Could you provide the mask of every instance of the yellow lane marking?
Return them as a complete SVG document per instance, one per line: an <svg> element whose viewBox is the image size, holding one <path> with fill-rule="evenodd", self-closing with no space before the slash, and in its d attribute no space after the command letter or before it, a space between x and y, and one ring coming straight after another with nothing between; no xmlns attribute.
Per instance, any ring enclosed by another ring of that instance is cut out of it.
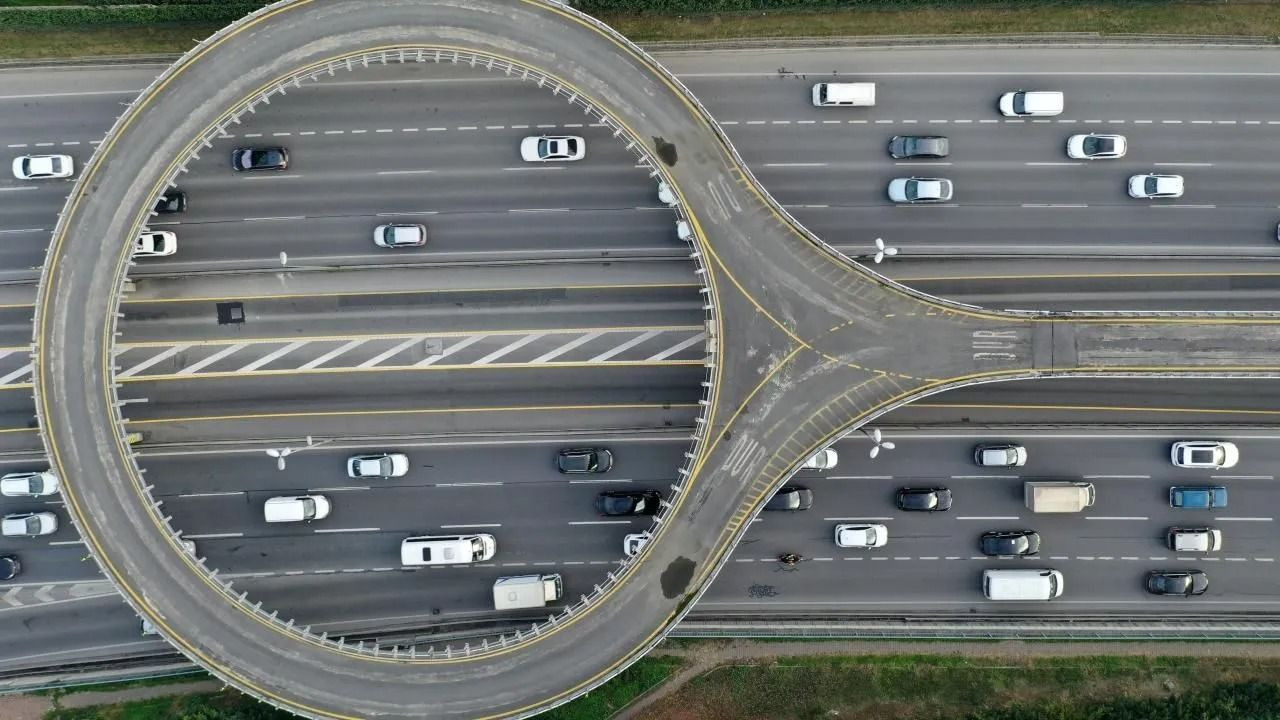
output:
<svg viewBox="0 0 1280 720"><path fill-rule="evenodd" d="M129 426L197 422L212 422L277 419L340 417L362 417L371 416L465 414L501 412L569 412L623 410L683 409L700 407L698 403L636 403L632 404L600 404L478 407L444 408L414 408L408 409L308 411L179 417L128 421Z"/></svg>
<svg viewBox="0 0 1280 720"><path fill-rule="evenodd" d="M952 403L918 402L911 403L905 407L924 407L946 409L988 409L1082 411L1183 413L1188 414L1202 413L1206 414L1280 416L1280 410L1158 407L1052 404L976 403Z"/></svg>
<svg viewBox="0 0 1280 720"><path fill-rule="evenodd" d="M238 294L234 295L169 298L145 298L126 296L121 304L148 304L202 302L237 300L267 300L334 297L351 297L440 294L448 293L499 292L521 292L545 290L608 290L686 288L700 288L698 283L631 283L610 285L535 285L515 287L497 287L427 288L408 290L303 292L253 295Z"/></svg>
<svg viewBox="0 0 1280 720"><path fill-rule="evenodd" d="M361 374L386 372L477 371L490 369L505 370L515 370L607 368L703 366L704 360L666 360L650 362L645 361L566 362L549 362L537 364L517 363L457 364L453 365L437 364L427 366L405 365L394 365L367 367L287 369L240 371L224 371L183 375L177 374L138 375L117 378L117 382L124 384L129 383L247 378L253 377Z"/></svg>
<svg viewBox="0 0 1280 720"><path fill-rule="evenodd" d="M261 337L245 338L238 337L221 339L147 341L116 343L117 350L184 345L195 347L266 344L300 342L329 342L359 340L389 340L419 337L431 338L452 337L467 337L477 335L501 336L510 335L549 335L659 331L663 332L702 331L704 325L671 325L667 326L621 326L566 328L493 329L479 329L452 331L404 332L300 336ZM25 350L30 348L0 348L0 350Z"/></svg>
<svg viewBox="0 0 1280 720"><path fill-rule="evenodd" d="M1016 275L927 276L905 277L896 278L902 283L956 280L1013 280L1036 279L1085 279L1136 278L1179 278L1258 277L1280 277L1280 272L1264 272L1243 271L1239 272L1160 272L1138 273L1129 272L1117 273L1051 273Z"/></svg>

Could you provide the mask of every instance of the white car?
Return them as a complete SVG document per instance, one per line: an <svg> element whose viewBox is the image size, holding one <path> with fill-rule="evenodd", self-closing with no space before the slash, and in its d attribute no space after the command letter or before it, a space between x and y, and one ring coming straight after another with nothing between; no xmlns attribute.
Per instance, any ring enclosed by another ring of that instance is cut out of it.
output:
<svg viewBox="0 0 1280 720"><path fill-rule="evenodd" d="M522 160L529 162L575 161L580 160L585 156L585 142L582 137L574 136L531 136L523 139L520 146Z"/></svg>
<svg viewBox="0 0 1280 720"><path fill-rule="evenodd" d="M377 226L374 231L373 238L374 244L380 247L394 249L408 247L417 247L425 245L427 240L427 231L425 226L420 224L386 224Z"/></svg>
<svg viewBox="0 0 1280 720"><path fill-rule="evenodd" d="M4 516L0 523L0 535L7 537L32 537L52 534L58 529L58 521L55 513L47 512L33 512L10 514Z"/></svg>
<svg viewBox="0 0 1280 720"><path fill-rule="evenodd" d="M838 454L834 449L826 448L818 452L806 460L801 466L802 469L827 470L836 467L838 460Z"/></svg>
<svg viewBox="0 0 1280 720"><path fill-rule="evenodd" d="M1171 461L1176 467L1198 469L1224 469L1234 467L1240 458L1237 446L1233 443L1225 441L1180 441L1173 443L1171 450Z"/></svg>
<svg viewBox="0 0 1280 720"><path fill-rule="evenodd" d="M625 557L631 557L639 553L652 536L647 532L627 534L623 540L623 549Z"/></svg>
<svg viewBox="0 0 1280 720"><path fill-rule="evenodd" d="M659 201L669 206L674 206L678 205L678 199L669 185L665 182L659 182L657 192Z"/></svg>
<svg viewBox="0 0 1280 720"><path fill-rule="evenodd" d="M1123 157L1127 151L1127 142L1125 137L1120 135L1100 134L1082 134L1071 136L1067 142L1066 151L1068 156L1074 159L1113 159Z"/></svg>
<svg viewBox="0 0 1280 720"><path fill-rule="evenodd" d="M974 450L974 464L985 467L1019 467L1025 465L1027 458L1027 452L1024 446L1012 444L982 444L976 446Z"/></svg>
<svg viewBox="0 0 1280 720"><path fill-rule="evenodd" d="M887 543L888 535L886 526L882 524L840 524L835 527L834 538L837 546L843 548L875 548L882 547Z"/></svg>
<svg viewBox="0 0 1280 720"><path fill-rule="evenodd" d="M0 478L0 495L8 497L40 497L53 495L58 493L60 489L59 477L51 470L35 472L25 472L9 473Z"/></svg>
<svg viewBox="0 0 1280 720"><path fill-rule="evenodd" d="M1131 175L1128 186L1128 192L1131 197L1140 199L1159 198L1177 198L1183 196L1184 186L1183 176L1178 175L1148 174Z"/></svg>
<svg viewBox="0 0 1280 720"><path fill-rule="evenodd" d="M269 498L264 504L264 520L269 523L306 522L323 519L329 516L332 506L328 498L323 495L303 495L299 496L281 496Z"/></svg>
<svg viewBox="0 0 1280 720"><path fill-rule="evenodd" d="M920 203L943 202L951 200L953 192L951 180L940 178L913 178L898 178L891 181L888 187L888 198L895 203Z"/></svg>
<svg viewBox="0 0 1280 720"><path fill-rule="evenodd" d="M169 256L175 254L177 249L177 238L175 233L171 231L148 231L140 234L135 242L133 257L138 258Z"/></svg>
<svg viewBox="0 0 1280 720"><path fill-rule="evenodd" d="M407 474L409 467L408 456L401 453L384 453L380 454L361 455L353 456L348 459L348 473L350 478L365 478L369 477L386 478L401 477Z"/></svg>
<svg viewBox="0 0 1280 720"><path fill-rule="evenodd" d="M998 101L998 106L1002 115L1010 117L1035 116L1055 116L1061 114L1064 109L1064 94L1059 91L1020 91L1004 93Z"/></svg>
<svg viewBox="0 0 1280 720"><path fill-rule="evenodd" d="M74 161L69 155L25 155L13 159L12 170L15 178L25 180L67 178L72 176L74 172Z"/></svg>

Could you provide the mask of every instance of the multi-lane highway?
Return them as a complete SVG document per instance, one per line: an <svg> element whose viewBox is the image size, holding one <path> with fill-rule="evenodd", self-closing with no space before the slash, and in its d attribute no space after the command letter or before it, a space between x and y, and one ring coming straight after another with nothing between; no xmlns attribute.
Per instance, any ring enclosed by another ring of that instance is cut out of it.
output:
<svg viewBox="0 0 1280 720"><path fill-rule="evenodd" d="M125 300L119 363L132 428L144 432L143 463L175 525L200 543L200 554L266 605L314 626L417 627L425 618L486 616L486 584L499 575L545 566L565 574L569 598L586 592L621 555L620 536L636 525L596 519L590 505L598 484L570 484L551 470L550 453L561 444L604 443L627 449L611 481L665 490L688 444L702 371L692 366L703 316L691 265L644 171L601 129L529 86L467 71L415 66L367 81L351 79L305 87L229 132L181 180L192 207L165 226L179 233L179 254L138 267L136 292ZM701 54L663 57L715 114L761 181L809 228L852 255L879 234L903 251L885 271L937 294L1003 307L1273 307L1275 281L1258 260L1275 254L1276 207L1265 190L1266 149L1248 141L1273 125L1255 52L1208 51L1195 73L1162 75L1175 51L1017 51L1017 60L989 51L807 52L758 59ZM869 464L858 440L843 444L841 469L805 480L819 498L813 510L787 517L763 515L703 603L705 607L887 608L912 601L962 612L980 603L972 547L987 524L1030 522L1010 478L975 478L965 459L974 436L912 440ZM1173 558L1158 543L1172 512L1159 503L1170 474L1157 451L1172 435L1139 431L1131 442L1113 432L1026 436L1036 476L1098 476L1098 514L1044 523L1045 559L1067 575L1068 594L1047 611L1122 610L1147 601L1137 583L1144 569ZM1270 409L1257 381L1078 381L966 390L899 413L906 422L983 422L983 402L1036 407L1013 422L1045 421L1053 404L1072 423L1112 419L1108 405L1147 408L1130 422L1270 422L1233 410ZM28 74L3 80L4 139L13 153L60 148L81 160L126 100L156 71L152 68ZM3 273L12 282L3 365L6 444L30 452L39 444L30 427L28 288L67 185L3 182ZM451 582L422 587L421 575L392 568L398 538L426 527L497 526L515 549L491 567L450 570ZM1211 563L1213 608L1256 609L1273 601L1259 568L1274 559L1265 512L1223 520L1228 549ZM928 170L957 182L955 207L896 208L882 197L887 179L913 171L883 154L888 135L925 130L952 136L953 164ZM17 587L33 596L43 588L82 587L97 576L67 525L52 541L20 541L28 568ZM834 120L805 103L808 80L835 67L881 83L878 107ZM345 451L391 445L414 454L412 481L353 488L340 470ZM258 506L267 495L307 489L332 493L336 510L323 525L267 531ZM513 150L520 137L541 127L583 134L592 150L579 166L527 169ZM995 116L996 93L1035 82L1067 91L1069 113L1051 123L1013 123ZM835 556L830 526L843 517L889 517L892 544L861 561ZM1157 207L1124 196L1124 177L1166 163L1187 163L1188 197ZM267 140L288 144L295 161L288 172L254 181L229 175L224 159L231 147ZM1122 161L1064 165L1064 136L1088 129L1126 133L1133 149ZM907 482L947 482L958 496L947 516L902 517L887 499ZM420 217L432 228L429 247L390 257L367 240L379 217ZM1265 435L1248 443L1233 492L1245 508L1265 503ZM282 473L262 451L310 435L341 439L291 458ZM471 352L437 360L428 341L448 333L471 340ZM785 574L764 560L784 549L813 560ZM218 325L217 304L243 302L246 322ZM117 610L111 630L127 648L137 625ZM69 598L31 617L93 602ZM292 281L288 295L272 288L282 274ZM25 619L32 604L0 612Z"/></svg>

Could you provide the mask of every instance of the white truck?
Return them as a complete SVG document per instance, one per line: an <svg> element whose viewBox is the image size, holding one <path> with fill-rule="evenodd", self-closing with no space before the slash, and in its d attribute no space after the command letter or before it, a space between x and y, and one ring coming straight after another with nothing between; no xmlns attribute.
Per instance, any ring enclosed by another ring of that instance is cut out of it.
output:
<svg viewBox="0 0 1280 720"><path fill-rule="evenodd" d="M1090 483L1065 481L1049 481L1045 482L1024 482L1024 498L1026 506L1034 513L1068 513L1079 512L1093 505L1096 499L1095 487Z"/></svg>
<svg viewBox="0 0 1280 720"><path fill-rule="evenodd" d="M559 601L563 593L562 579L558 573L547 575L528 575L500 578L493 584L493 597L495 610L503 610L537 608L545 607L547 603Z"/></svg>

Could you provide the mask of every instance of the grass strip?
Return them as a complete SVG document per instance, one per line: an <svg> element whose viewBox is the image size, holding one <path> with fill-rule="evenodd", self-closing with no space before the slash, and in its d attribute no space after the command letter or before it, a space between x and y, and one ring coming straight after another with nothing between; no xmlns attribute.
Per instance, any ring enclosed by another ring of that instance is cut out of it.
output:
<svg viewBox="0 0 1280 720"><path fill-rule="evenodd" d="M1114 656L1043 658L983 658L923 655L892 656L816 656L772 658L716 668L651 707L647 719L666 720L697 717L701 720L804 720L852 716L864 720L1169 720L1177 718L1213 718L1217 720L1264 720L1280 717L1280 659ZM1204 708L1217 708L1217 713L1203 713Z"/></svg>
<svg viewBox="0 0 1280 720"><path fill-rule="evenodd" d="M887 4L864 7L818 11L776 11L701 14L637 14L601 13L599 17L633 40L640 42L775 37L984 34L1055 32L1097 32L1105 34L1145 34L1255 36L1280 37L1280 3L1231 0L1220 2L1056 2L1052 0L1025 0L1014 5L981 3L899 7ZM222 22L157 24L95 28L35 29L0 33L0 58L31 58L183 52L221 26Z"/></svg>
<svg viewBox="0 0 1280 720"><path fill-rule="evenodd" d="M190 683L213 679L211 675L202 670L191 670L167 675L123 681L87 684L33 691L29 694L51 697L55 699L78 693L91 692L110 692L141 687L148 687Z"/></svg>

